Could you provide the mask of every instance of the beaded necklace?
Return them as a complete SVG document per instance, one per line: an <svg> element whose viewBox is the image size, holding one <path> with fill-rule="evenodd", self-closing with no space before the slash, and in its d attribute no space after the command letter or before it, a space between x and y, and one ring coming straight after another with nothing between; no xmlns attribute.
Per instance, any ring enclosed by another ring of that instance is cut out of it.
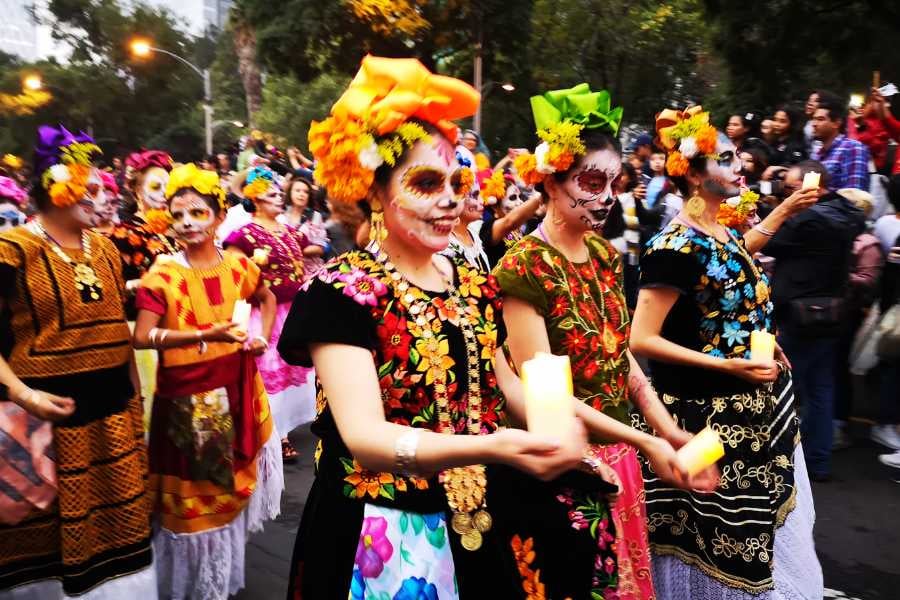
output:
<svg viewBox="0 0 900 600"><path fill-rule="evenodd" d="M83 229L81 233L81 249L84 256L84 261L80 262L73 261L54 238L44 228L39 219L35 219L28 226L30 231L40 237L60 259L68 265L72 266L74 271L74 284L81 296L82 302L86 303L102 300L102 283L91 265L92 257L89 230Z"/></svg>
<svg viewBox="0 0 900 600"><path fill-rule="evenodd" d="M452 510L451 527L460 536L461 544L466 550L475 551L483 545L483 535L492 528L492 518L487 511L486 494L487 478L484 464L446 469L440 473L439 480L445 488L448 504ZM467 430L470 435L479 435L481 431L481 388L479 354L475 326L479 318L479 311L465 311L466 304L453 282L434 262L433 264L445 281L448 296L446 317L438 310L433 318L459 325L466 343L468 404L467 409ZM422 291L411 285L396 268L383 251L375 249L374 253L377 261L381 264L400 303L415 320L415 325L422 329L422 336L434 344L432 328L428 327L431 301ZM446 371L442 371L433 384L437 408L439 433L454 435L450 412ZM457 324L448 316L455 313L459 315Z"/></svg>

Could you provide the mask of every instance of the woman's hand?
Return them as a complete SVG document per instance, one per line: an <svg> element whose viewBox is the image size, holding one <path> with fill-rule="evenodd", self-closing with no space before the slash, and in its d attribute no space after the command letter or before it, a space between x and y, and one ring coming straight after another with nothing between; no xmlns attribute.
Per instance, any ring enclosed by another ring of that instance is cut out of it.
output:
<svg viewBox="0 0 900 600"><path fill-rule="evenodd" d="M257 336L251 340L245 345L245 349L249 352L255 356L259 356L265 353L268 349L268 345L261 336Z"/></svg>
<svg viewBox="0 0 900 600"><path fill-rule="evenodd" d="M573 424L573 432L564 440L555 440L518 429L506 429L493 434L497 445L497 461L507 464L544 481L553 480L565 472L577 468L581 462L587 442L587 432L580 419L575 418Z"/></svg>
<svg viewBox="0 0 900 600"><path fill-rule="evenodd" d="M212 342L240 343L243 344L247 339L247 333L239 328L237 324L229 322L230 323L223 323L201 331L201 341Z"/></svg>
<svg viewBox="0 0 900 600"><path fill-rule="evenodd" d="M783 201L781 205L790 217L816 204L819 198L820 194L818 189L802 189L796 191Z"/></svg>
<svg viewBox="0 0 900 600"><path fill-rule="evenodd" d="M720 473L718 468L715 464L694 475L683 478L679 478L680 487L697 491L708 492L715 490L718 485L720 477ZM676 451L677 457L677 451L694 437L694 434L679 428L674 431L669 433L665 437ZM676 475L687 474L687 468L681 467Z"/></svg>
<svg viewBox="0 0 900 600"><path fill-rule="evenodd" d="M69 397L61 397L50 393L28 388L24 388L16 393L14 397L18 399L21 407L33 416L39 419L54 422L60 421L72 414L75 409L75 401Z"/></svg>
<svg viewBox="0 0 900 600"><path fill-rule="evenodd" d="M662 438L648 435L646 441L640 450L648 460L653 471L666 483L679 487L684 487L684 481L688 479L687 474L678 461L676 451L668 441Z"/></svg>
<svg viewBox="0 0 900 600"><path fill-rule="evenodd" d="M775 346L775 355L774 357L776 361L781 363L785 365L788 369L792 369L792 365L788 357L784 352L782 347L776 341Z"/></svg>
<svg viewBox="0 0 900 600"><path fill-rule="evenodd" d="M778 375L778 370L777 363L773 360L749 360L737 358L723 360L724 371L729 374L740 378L755 384L762 384L772 382L776 380Z"/></svg>

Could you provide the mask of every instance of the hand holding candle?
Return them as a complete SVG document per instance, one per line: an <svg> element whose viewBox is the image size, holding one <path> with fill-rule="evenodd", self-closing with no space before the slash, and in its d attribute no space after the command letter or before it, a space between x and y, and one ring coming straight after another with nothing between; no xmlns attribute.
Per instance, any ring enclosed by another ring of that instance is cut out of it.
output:
<svg viewBox="0 0 900 600"><path fill-rule="evenodd" d="M568 356L557 356L539 352L530 360L524 362L522 366L522 378L525 394L527 428L530 432L562 439L571 434L575 412L570 362Z"/></svg>
<svg viewBox="0 0 900 600"><path fill-rule="evenodd" d="M774 360L775 344L775 336L768 332L760 330L751 331L750 341L751 359L755 361L770 361Z"/></svg>
<svg viewBox="0 0 900 600"><path fill-rule="evenodd" d="M812 171L805 174L803 180L801 187L802 190L818 190L820 186L820 182L821 174L817 172Z"/></svg>
<svg viewBox="0 0 900 600"><path fill-rule="evenodd" d="M724 447L717 432L707 426L677 451L678 459L687 470L688 475L692 477L711 466L724 456Z"/></svg>
<svg viewBox="0 0 900 600"><path fill-rule="evenodd" d="M240 299L235 302L232 317L232 322L245 334L247 334L249 330L249 324L251 309L251 305L244 300Z"/></svg>

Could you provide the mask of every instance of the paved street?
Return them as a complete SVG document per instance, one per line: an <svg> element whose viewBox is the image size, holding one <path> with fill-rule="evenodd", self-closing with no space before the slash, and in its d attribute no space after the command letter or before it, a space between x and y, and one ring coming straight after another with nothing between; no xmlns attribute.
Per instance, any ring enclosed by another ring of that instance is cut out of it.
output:
<svg viewBox="0 0 900 600"><path fill-rule="evenodd" d="M865 429L860 426L857 446L835 454L835 480L825 484L814 484L817 518L816 534L817 548L824 571L828 598L856 598L860 600L897 600L900 596L900 485L891 481L886 471L877 461L878 447L864 439ZM292 438L302 458L297 464L285 466L287 489L282 501L282 514L276 522L268 524L264 532L253 537L247 552L247 586L236 598L243 600L280 600L285 597L290 557L303 504L312 479L312 458L314 439L306 427L294 432Z"/></svg>

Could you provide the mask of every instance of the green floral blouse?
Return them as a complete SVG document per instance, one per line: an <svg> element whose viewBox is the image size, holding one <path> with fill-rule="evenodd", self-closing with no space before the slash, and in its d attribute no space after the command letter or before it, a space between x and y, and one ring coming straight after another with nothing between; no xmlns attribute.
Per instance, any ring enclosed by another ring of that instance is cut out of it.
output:
<svg viewBox="0 0 900 600"><path fill-rule="evenodd" d="M494 272L504 296L516 297L531 304L545 320L552 354L570 356L575 396L596 409L622 422L629 423L630 405L627 388L629 362L627 353L630 324L624 292L622 263L617 252L611 244L600 236L589 234L584 239L591 260L582 263L572 263L550 245L535 236L526 236L508 251Z"/></svg>

